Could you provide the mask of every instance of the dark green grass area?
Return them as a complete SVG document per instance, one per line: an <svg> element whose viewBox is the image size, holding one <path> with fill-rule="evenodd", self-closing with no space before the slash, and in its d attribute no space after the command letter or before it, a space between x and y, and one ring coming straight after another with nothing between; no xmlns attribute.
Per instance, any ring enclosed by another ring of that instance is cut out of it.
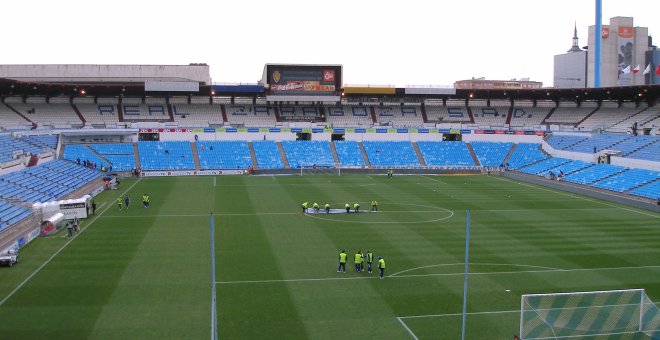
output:
<svg viewBox="0 0 660 340"><path fill-rule="evenodd" d="M63 338L142 339L152 338L203 339L211 337L211 271L209 213L214 212L218 338L224 339L413 339L460 339L465 241L466 208L471 210L471 231L467 331L467 339L508 339L518 332L521 294L643 288L655 302L660 301L660 214L496 177L480 176L318 176L238 176L159 178L123 181L120 190L103 193L96 202L102 204L97 215L83 222L84 231L72 241L58 236L38 239L21 252L22 262L13 268L0 268L0 300L10 297L0 306L0 339ZM328 204L340 210L347 203L359 202L365 211L374 199L379 201L380 213L304 215L300 210L301 202ZM383 256L387 262L386 278L380 281L375 274L353 272L352 257L358 249ZM118 211L115 199L127 189L133 202L128 210ZM350 257L346 273L336 273L338 253L345 248ZM145 191L151 195L151 209L140 207L140 197Z"/></svg>

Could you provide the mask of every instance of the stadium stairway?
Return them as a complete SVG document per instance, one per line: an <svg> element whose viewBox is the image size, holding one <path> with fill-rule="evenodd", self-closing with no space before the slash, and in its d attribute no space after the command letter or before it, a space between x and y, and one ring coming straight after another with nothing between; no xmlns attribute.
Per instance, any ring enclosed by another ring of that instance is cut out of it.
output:
<svg viewBox="0 0 660 340"><path fill-rule="evenodd" d="M201 167L199 159L199 154L197 150L196 143L197 142L190 142L191 152L192 150L192 156L195 168L196 171L200 171Z"/></svg>
<svg viewBox="0 0 660 340"><path fill-rule="evenodd" d="M274 107L273 105L273 109L276 120L276 122L282 122L281 116L280 113L279 108L276 104ZM288 168L288 162L285 162L286 167ZM280 145L278 142L278 147L280 147Z"/></svg>
<svg viewBox="0 0 660 340"><path fill-rule="evenodd" d="M553 107L548 113L544 119L542 120L541 124L546 124L546 120L551 117L554 112L556 109L556 107Z"/></svg>
<svg viewBox="0 0 660 340"><path fill-rule="evenodd" d="M413 150L414 150L420 164L420 165L425 166L426 166L426 163L420 150L416 142L412 142Z"/></svg>
<svg viewBox="0 0 660 340"><path fill-rule="evenodd" d="M363 158L366 166L369 167L371 166L370 162L363 145L362 142L359 142L358 145L359 147Z"/></svg>
<svg viewBox="0 0 660 340"><path fill-rule="evenodd" d="M421 110L421 116L422 114L423 123L428 123L428 117L426 113L425 105L423 104L422 103Z"/></svg>
<svg viewBox="0 0 660 340"><path fill-rule="evenodd" d="M580 125L580 124L586 120L596 112L599 108L599 107L593 110L579 121L574 125L576 127Z"/></svg>
<svg viewBox="0 0 660 340"><path fill-rule="evenodd" d="M513 108L509 106L506 118L506 120L505 124L509 125L511 121L512 117Z"/></svg>
<svg viewBox="0 0 660 340"><path fill-rule="evenodd" d="M4 105L8 107L11 110L26 120L32 124L32 128L35 129L37 128L37 124L24 115L9 104L8 103L4 103Z"/></svg>
<svg viewBox="0 0 660 340"><path fill-rule="evenodd" d="M105 162L106 162L111 165L112 165L112 162L108 161L105 157L96 151L88 145L85 145L86 149L87 148L94 154L98 157Z"/></svg>
<svg viewBox="0 0 660 340"><path fill-rule="evenodd" d="M139 153L137 143L132 143L133 145L133 152L135 160L135 165L137 169L141 168Z"/></svg>
<svg viewBox="0 0 660 340"><path fill-rule="evenodd" d="M468 106L467 108L467 112L470 119L470 123L474 124L475 122L471 107ZM474 163L477 164L479 163ZM471 151L471 148L470 149Z"/></svg>
<svg viewBox="0 0 660 340"><path fill-rule="evenodd" d="M506 164L508 163L510 158L513 154L518 144L514 143L513 145L506 156L505 157L503 161L504 164Z"/></svg>
<svg viewBox="0 0 660 340"><path fill-rule="evenodd" d="M173 112L172 105L168 103L166 106L167 106L167 109L169 117L169 121L171 122L175 122L175 120ZM193 150L195 150L194 148Z"/></svg>
<svg viewBox="0 0 660 340"><path fill-rule="evenodd" d="M330 142L330 148L335 164L339 164L339 157L338 157L334 143L335 142Z"/></svg>
<svg viewBox="0 0 660 340"><path fill-rule="evenodd" d="M282 145L280 141L276 142L277 147L280 153L280 157L282 158L285 169L289 169L290 167L286 154ZM276 108L276 113L278 112Z"/></svg>
<svg viewBox="0 0 660 340"><path fill-rule="evenodd" d="M373 124L376 124L378 122L377 119L374 107L372 106L370 106L370 114L372 121Z"/></svg>
<svg viewBox="0 0 660 340"><path fill-rule="evenodd" d="M225 123L229 122L229 118L227 118L227 110L224 105L220 105L220 111L222 114L222 122ZM256 164L258 163L253 163Z"/></svg>
<svg viewBox="0 0 660 340"><path fill-rule="evenodd" d="M118 121L120 122L124 122L123 111L122 104L121 106L121 101L120 102L117 106L116 104L117 112ZM138 154L136 151L136 155ZM121 99L121 97L119 98Z"/></svg>
<svg viewBox="0 0 660 340"><path fill-rule="evenodd" d="M481 165L477 156L476 155L472 146L471 143L466 143L466 145L469 151L475 165L476 166L481 166Z"/></svg>
<svg viewBox="0 0 660 340"><path fill-rule="evenodd" d="M252 142L248 142L248 147L250 154L252 163L256 169L260 165L258 164L256 155ZM224 114L224 110L223 108L223 112Z"/></svg>
<svg viewBox="0 0 660 340"><path fill-rule="evenodd" d="M79 118L82 122L83 126L87 125L86 124L86 120L75 104L71 103L70 105L71 105L74 111Z"/></svg>

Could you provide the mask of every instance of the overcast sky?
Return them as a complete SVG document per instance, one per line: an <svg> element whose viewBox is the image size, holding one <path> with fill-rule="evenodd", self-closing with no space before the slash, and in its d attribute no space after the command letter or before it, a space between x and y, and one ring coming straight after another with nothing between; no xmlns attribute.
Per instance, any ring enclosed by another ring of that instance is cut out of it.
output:
<svg viewBox="0 0 660 340"><path fill-rule="evenodd" d="M15 0L3 2L0 29L2 36L0 64L182 64L202 62L210 65L213 82L257 82L266 63L343 64L345 84L405 85L453 85L454 81L476 77L491 79L531 78L552 87L553 55L566 52L570 47L575 21L581 46L587 45L587 28L595 23L595 0L459 0L453 1L423 0L393 1L387 0L317 1L313 0L227 1L142 1L138 0L90 1ZM655 45L660 45L660 0L603 0L603 25L613 16L632 16L635 26L649 27L649 33L656 36Z"/></svg>

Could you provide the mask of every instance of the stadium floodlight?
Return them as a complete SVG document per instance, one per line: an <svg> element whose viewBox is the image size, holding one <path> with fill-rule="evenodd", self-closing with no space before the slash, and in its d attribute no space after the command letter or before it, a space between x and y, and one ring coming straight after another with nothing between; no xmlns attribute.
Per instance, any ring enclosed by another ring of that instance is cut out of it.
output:
<svg viewBox="0 0 660 340"><path fill-rule="evenodd" d="M520 338L527 340L578 338L583 339L608 338L614 336L618 339L643 335L649 336L654 339L660 337L660 308L650 300L643 289L579 292L522 295L521 300Z"/></svg>

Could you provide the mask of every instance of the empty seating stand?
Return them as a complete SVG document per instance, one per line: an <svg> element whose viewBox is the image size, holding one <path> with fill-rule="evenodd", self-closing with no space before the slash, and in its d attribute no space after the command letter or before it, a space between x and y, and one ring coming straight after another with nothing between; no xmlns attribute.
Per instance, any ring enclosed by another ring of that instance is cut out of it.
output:
<svg viewBox="0 0 660 340"><path fill-rule="evenodd" d="M394 141L390 142L376 141L364 141L363 146L371 165L375 167L401 167L420 166L419 161L413 148L411 143L407 141Z"/></svg>
<svg viewBox="0 0 660 340"><path fill-rule="evenodd" d="M475 166L474 162L470 154L467 144L461 141L440 142L420 141L417 145L422 155L427 166Z"/></svg>
<svg viewBox="0 0 660 340"><path fill-rule="evenodd" d="M584 141L590 137L582 134L582 136L576 135L557 135L553 134L548 138L547 143L555 149L560 149L562 150Z"/></svg>
<svg viewBox="0 0 660 340"><path fill-rule="evenodd" d="M263 169L282 169L285 167L280 153L276 143L270 140L259 140L252 142L252 146L254 151L257 163L257 167Z"/></svg>
<svg viewBox="0 0 660 340"><path fill-rule="evenodd" d="M198 141L196 144L201 170L220 169L245 169L253 165L248 146L247 141Z"/></svg>
<svg viewBox="0 0 660 340"><path fill-rule="evenodd" d="M16 223L32 215L32 211L28 209L0 200L0 232L11 225Z"/></svg>
<svg viewBox="0 0 660 340"><path fill-rule="evenodd" d="M540 144L528 143L519 143L511 156L508 161L509 165L509 169L514 170L518 169L525 166L542 160L548 158L540 149Z"/></svg>
<svg viewBox="0 0 660 340"><path fill-rule="evenodd" d="M629 194L650 199L660 201L660 179L632 190L628 192Z"/></svg>
<svg viewBox="0 0 660 340"><path fill-rule="evenodd" d="M503 143L493 142L482 142L476 141L471 143L474 151L479 161L482 166L495 167L501 166L506 156L510 150L514 143L507 142Z"/></svg>
<svg viewBox="0 0 660 340"><path fill-rule="evenodd" d="M341 167L365 167L365 162L360 149L359 144L355 141L335 141L334 144Z"/></svg>
<svg viewBox="0 0 660 340"><path fill-rule="evenodd" d="M579 184L583 184L588 185L626 170L626 168L607 164L597 164L597 165L575 172L564 177L565 181Z"/></svg>
<svg viewBox="0 0 660 340"><path fill-rule="evenodd" d="M630 169L618 174L594 183L593 186L604 189L620 192L624 192L660 179L660 172L656 171L640 169Z"/></svg>
<svg viewBox="0 0 660 340"><path fill-rule="evenodd" d="M290 167L294 168L318 166L325 167L334 167L334 159L329 146L329 142L325 141L282 141L281 143L286 155Z"/></svg>
<svg viewBox="0 0 660 340"><path fill-rule="evenodd" d="M138 148L139 156L142 170L150 171L157 170L194 170L195 168L189 141L138 141Z"/></svg>
<svg viewBox="0 0 660 340"><path fill-rule="evenodd" d="M70 193L96 179L101 176L101 172L75 164L75 163L63 160L55 160L36 166L2 176L0 176L0 197L7 199L14 199L26 202L42 202L60 199Z"/></svg>
<svg viewBox="0 0 660 340"><path fill-rule="evenodd" d="M133 148L133 144L129 143L112 143L110 144L90 144L89 147L104 157L111 165L113 171L130 171L136 167Z"/></svg>

